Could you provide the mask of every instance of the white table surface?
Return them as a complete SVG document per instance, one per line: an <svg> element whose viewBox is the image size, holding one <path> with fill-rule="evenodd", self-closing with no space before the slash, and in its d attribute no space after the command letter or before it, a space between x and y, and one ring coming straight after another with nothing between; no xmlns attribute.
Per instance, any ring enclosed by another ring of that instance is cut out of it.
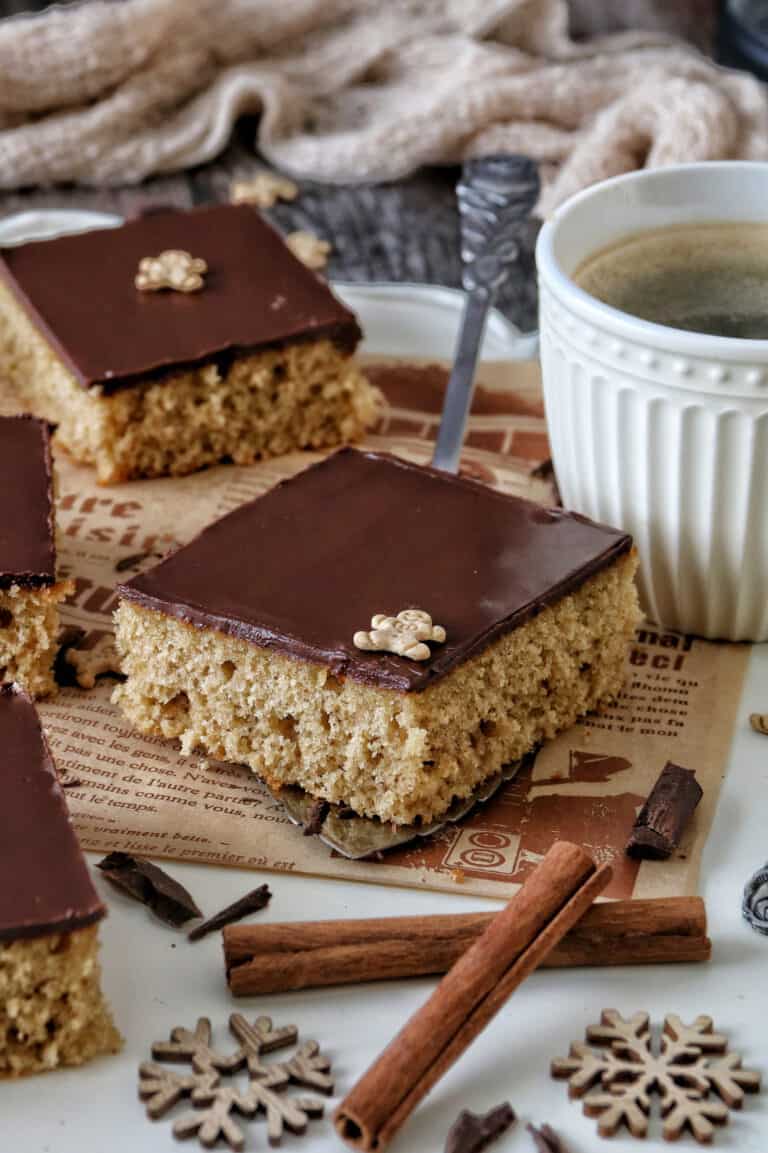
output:
<svg viewBox="0 0 768 1153"><path fill-rule="evenodd" d="M657 1023L670 1010L689 1020L702 1012L711 1014L749 1066L768 1071L765 976L768 969L768 943L740 919L740 892L748 874L768 857L768 739L750 731L747 713L765 708L768 677L768 647L762 645L754 654L742 704L742 718L703 865L703 885L714 948L711 964L540 972L524 982L488 1028L419 1107L391 1147L392 1153L440 1153L451 1120L463 1106L483 1111L508 1098L523 1121L550 1122L567 1140L571 1153L660 1151L670 1147L660 1140L657 1121L643 1146L625 1135L604 1144L576 1102L568 1102L566 1086L548 1078L549 1060L562 1053L607 1006L626 1014L645 1008ZM225 1040L227 1018L234 1006L250 1016L266 1012L278 1023L297 1023L303 1035L317 1038L333 1058L338 1090L328 1111L435 986L431 978L234 1000L227 993L218 934L193 945L96 877L111 913L102 930L105 988L126 1041L123 1053L79 1069L0 1085L0 1149L5 1153L165 1153L177 1148L167 1121L148 1123L136 1095L136 1069L154 1039L163 1039L175 1024L193 1024L198 1015L209 1015ZM264 878L275 895L262 920L292 920L463 911L496 907L490 900L285 875L272 875L178 864L170 867L206 910L218 909ZM764 1153L768 1148L768 1094L747 1098L745 1107L716 1137L716 1146L745 1153ZM286 1136L283 1148L325 1153L343 1148L328 1121L312 1122L306 1137ZM521 1153L534 1147L520 1122L493 1147L499 1153ZM247 1150L267 1149L263 1123L249 1124ZM688 1137L678 1147L697 1148Z"/></svg>
<svg viewBox="0 0 768 1153"><path fill-rule="evenodd" d="M768 645L754 650L727 775L703 861L702 883L715 951L709 965L540 972L524 983L477 1041L427 1097L390 1147L393 1153L441 1153L447 1129L462 1107L483 1111L508 1098L521 1120L492 1147L498 1153L531 1153L533 1145L523 1123L548 1121L564 1138L571 1153L666 1151L657 1118L644 1145L623 1134L606 1143L596 1136L595 1122L582 1116L580 1103L568 1101L566 1084L549 1079L549 1059L565 1053L607 1006L626 1015L643 1008L657 1024L671 1011L688 1021L701 1012L710 1014L748 1066L768 1071L768 995L763 982L768 972L768 941L745 926L740 915L741 891L749 875L768 858L768 739L749 730L748 713L768 709ZM96 882L111 912L102 929L105 989L126 1042L122 1053L82 1068L0 1084L0 1153L164 1153L184 1147L173 1140L170 1121L148 1122L136 1095L137 1065L149 1057L150 1044L178 1024L193 1025L198 1015L210 1016L222 1042L227 1041L226 1020L235 1007L250 1016L267 1013L278 1023L297 1023L303 1037L315 1037L333 1058L337 1089L323 1121L312 1122L304 1138L287 1135L282 1148L322 1153L343 1148L327 1119L333 1107L436 984L427 979L232 1000L225 985L219 935L190 946L184 936L157 923L144 908L113 891L97 873ZM499 907L490 900L293 876L178 864L169 868L191 890L204 910L214 911L265 879L273 889L273 900L260 919L275 921L462 911ZM399 302L376 290L343 290L362 314L364 326L378 334L369 351L448 356L457 318L457 299L447 292L429 300L422 328L413 324L413 310L419 308L419 290ZM768 1087L715 1136L715 1146L744 1153L768 1151ZM486 353L494 358L517 354L513 333L502 325L492 326ZM268 1149L263 1122L246 1123L247 1150ZM404 307L408 310L411 338L396 344ZM691 1138L683 1138L677 1148L698 1148Z"/></svg>

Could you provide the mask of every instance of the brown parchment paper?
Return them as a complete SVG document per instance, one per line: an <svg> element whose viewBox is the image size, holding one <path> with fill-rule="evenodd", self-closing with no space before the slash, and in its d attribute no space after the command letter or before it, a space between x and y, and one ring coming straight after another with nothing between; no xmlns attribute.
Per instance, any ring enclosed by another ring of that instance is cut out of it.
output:
<svg viewBox="0 0 768 1153"><path fill-rule="evenodd" d="M695 892L700 854L713 815L732 736L749 649L745 646L713 644L648 627L640 629L628 657L626 692L614 708L579 725L542 749L533 765L462 822L376 861L350 862L299 831L248 769L180 755L171 742L135 734L110 699L115 682L103 680L91 691L64 687L56 699L41 703L40 710L60 770L83 782L66 793L83 846L100 852L117 849L154 856L437 889L502 897L511 895L556 838L576 841L615 866L611 897L677 895ZM61 613L65 623L85 627L89 643L111 628L115 582L152 563L170 547L186 541L205 524L318 458L303 453L247 468L225 466L190 477L98 488L91 472L58 453L60 554L62 570L76 579L77 592ZM505 491L552 503L553 483L530 472L548 453L537 366L530 364L483 365L462 465L466 472ZM446 380L445 368L377 362L372 371L391 402L388 417L366 444L420 461L429 460ZM670 863L637 865L622 854L636 812L668 758L696 770L705 795L678 855Z"/></svg>

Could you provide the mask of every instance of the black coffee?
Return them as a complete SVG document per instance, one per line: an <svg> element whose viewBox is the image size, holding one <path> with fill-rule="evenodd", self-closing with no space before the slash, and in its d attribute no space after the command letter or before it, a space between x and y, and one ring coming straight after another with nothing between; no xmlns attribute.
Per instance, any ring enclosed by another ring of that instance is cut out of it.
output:
<svg viewBox="0 0 768 1153"><path fill-rule="evenodd" d="M768 339L768 222L711 222L681 225L629 235L585 260L572 277L582 289L609 305L634 316L666 326L713 335L751 339Z"/></svg>

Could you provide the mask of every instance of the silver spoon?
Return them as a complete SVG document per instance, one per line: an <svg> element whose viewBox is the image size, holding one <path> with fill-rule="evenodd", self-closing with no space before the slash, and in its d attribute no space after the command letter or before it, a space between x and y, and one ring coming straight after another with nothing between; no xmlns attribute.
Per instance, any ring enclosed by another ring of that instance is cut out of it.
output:
<svg viewBox="0 0 768 1153"><path fill-rule="evenodd" d="M475 371L488 313L498 290L507 278L519 252L519 237L539 196L539 178L535 163L526 156L502 155L471 160L465 163L457 189L461 233L462 283L466 296L455 357L445 396L440 428L432 460L433 467L453 473L457 471L474 389Z"/></svg>

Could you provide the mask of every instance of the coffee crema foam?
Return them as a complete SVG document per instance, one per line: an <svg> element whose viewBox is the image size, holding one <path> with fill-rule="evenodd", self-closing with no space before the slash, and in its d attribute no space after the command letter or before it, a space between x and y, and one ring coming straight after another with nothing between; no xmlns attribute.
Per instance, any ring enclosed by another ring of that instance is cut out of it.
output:
<svg viewBox="0 0 768 1153"><path fill-rule="evenodd" d="M768 222L709 222L679 225L631 234L585 259L572 276L578 286L607 305L644 320L687 331L746 339L768 339Z"/></svg>

